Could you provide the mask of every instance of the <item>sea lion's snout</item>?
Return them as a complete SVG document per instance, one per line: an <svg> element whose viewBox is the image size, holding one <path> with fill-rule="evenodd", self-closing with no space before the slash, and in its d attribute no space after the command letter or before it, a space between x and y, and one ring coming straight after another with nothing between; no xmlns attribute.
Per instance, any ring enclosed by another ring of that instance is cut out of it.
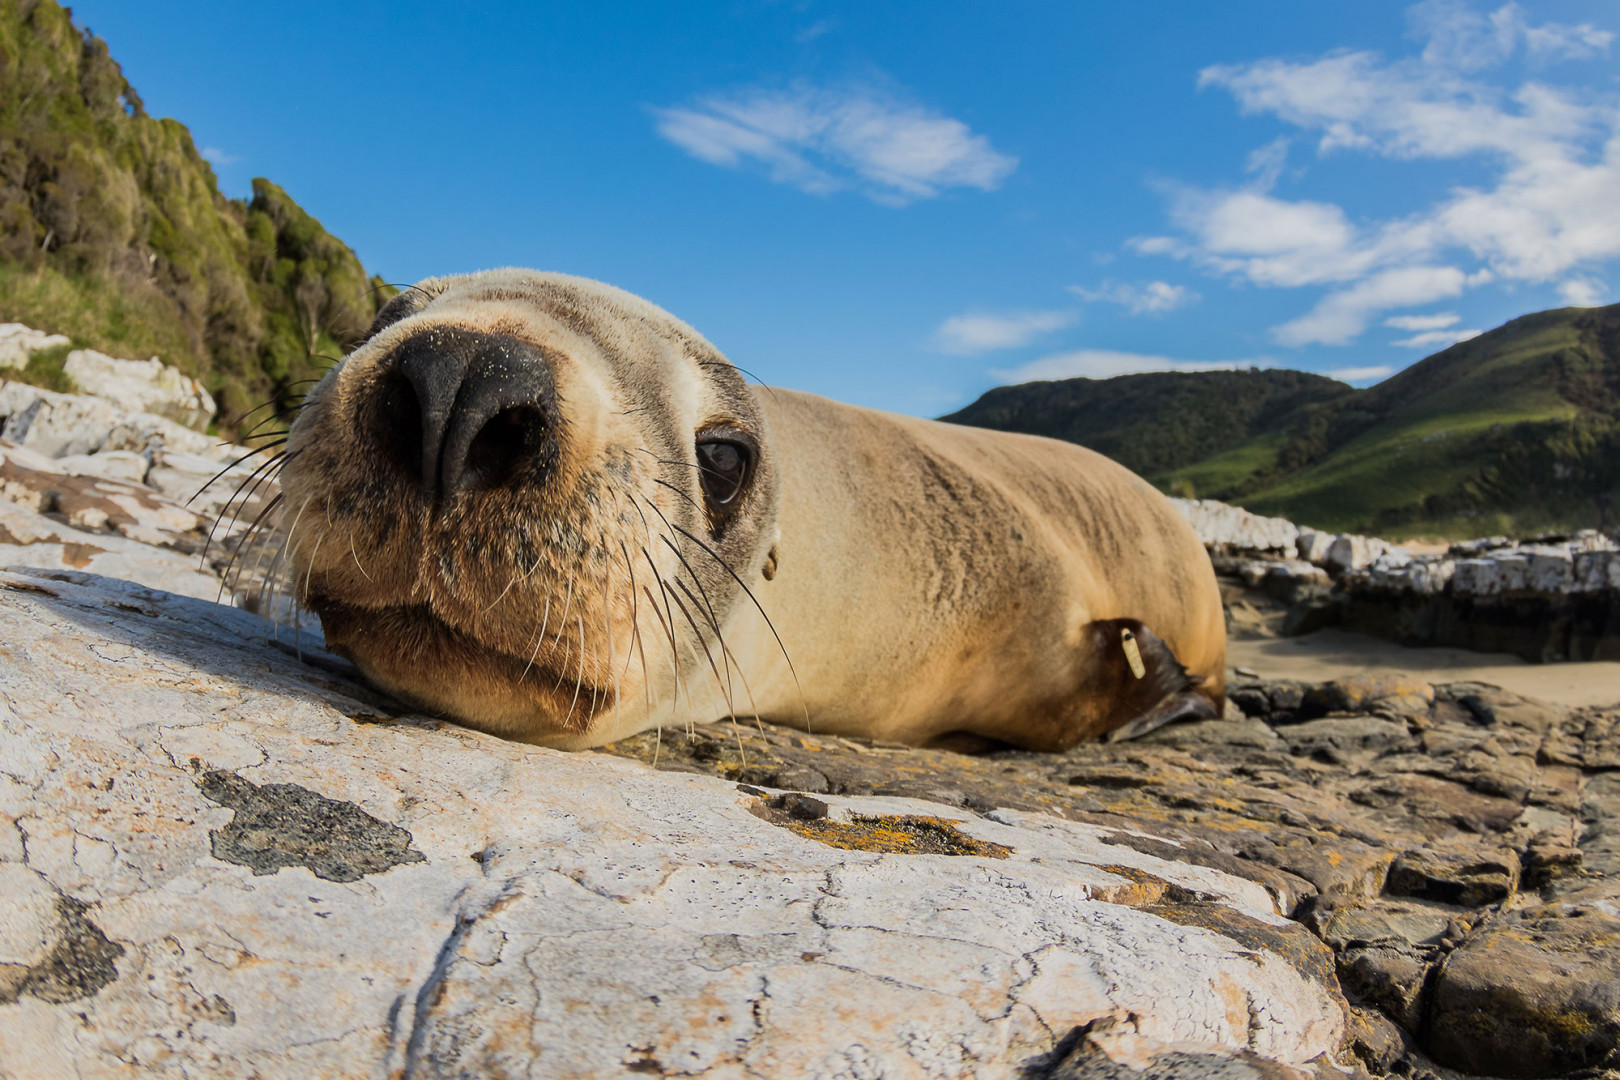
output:
<svg viewBox="0 0 1620 1080"><path fill-rule="evenodd" d="M472 490L541 479L555 460L556 395L553 374L539 346L511 336L440 325L426 328L403 341L379 366L379 374L361 406L360 428L369 433L388 462L417 484L430 502Z"/></svg>

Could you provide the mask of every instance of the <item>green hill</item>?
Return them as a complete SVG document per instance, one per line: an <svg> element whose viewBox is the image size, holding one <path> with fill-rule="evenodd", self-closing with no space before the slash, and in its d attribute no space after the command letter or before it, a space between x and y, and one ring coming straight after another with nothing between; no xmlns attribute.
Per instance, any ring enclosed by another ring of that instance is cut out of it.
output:
<svg viewBox="0 0 1620 1080"><path fill-rule="evenodd" d="M1338 380L1299 371L1255 369L1190 373L1152 373L1097 380L1084 378L1021 384L993 389L965 408L942 419L948 422L1049 436L1078 443L1121 461L1144 476L1158 476L1240 448L1256 437L1285 427L1306 405L1333 401L1356 392Z"/></svg>
<svg viewBox="0 0 1620 1080"><path fill-rule="evenodd" d="M71 336L77 344L135 358L154 354L204 381L220 402L223 429L270 396L285 399L363 332L389 289L367 276L356 255L268 180L254 180L252 200L227 200L182 123L150 117L102 40L73 26L70 12L52 0L0 0L0 318ZM38 381L50 382L49 357L29 372Z"/></svg>
<svg viewBox="0 0 1620 1080"><path fill-rule="evenodd" d="M1614 526L1620 493L1620 304L1602 308L1567 308L1531 314L1433 355L1370 389L1357 391L1318 377L1275 371L1154 374L1000 387L946 420L1062 437L1110 454L1171 492L1219 499L1321 528L1404 536L1457 536Z"/></svg>

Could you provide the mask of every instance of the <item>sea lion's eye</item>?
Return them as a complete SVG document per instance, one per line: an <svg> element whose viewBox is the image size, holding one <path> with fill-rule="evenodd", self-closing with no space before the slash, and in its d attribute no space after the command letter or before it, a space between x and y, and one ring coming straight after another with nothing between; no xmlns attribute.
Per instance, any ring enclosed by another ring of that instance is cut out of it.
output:
<svg viewBox="0 0 1620 1080"><path fill-rule="evenodd" d="M700 483L706 497L716 509L727 508L739 495L747 480L751 463L752 453L749 447L739 442L726 440L699 441L696 446Z"/></svg>

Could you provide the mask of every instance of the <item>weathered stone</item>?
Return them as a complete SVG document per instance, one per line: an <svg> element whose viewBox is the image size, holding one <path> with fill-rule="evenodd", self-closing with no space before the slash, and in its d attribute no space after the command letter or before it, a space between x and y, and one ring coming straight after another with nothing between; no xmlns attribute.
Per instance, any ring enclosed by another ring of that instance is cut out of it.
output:
<svg viewBox="0 0 1620 1080"><path fill-rule="evenodd" d="M1463 706L1480 724L1490 727L1518 728L1540 734L1557 724L1562 715L1562 710L1541 702L1537 702L1495 687L1454 685L1448 695Z"/></svg>
<svg viewBox="0 0 1620 1080"><path fill-rule="evenodd" d="M1187 1041L1166 1043L1142 1035L1132 1018L1110 1016L1075 1029L1065 1041L1068 1045L1059 1059L1024 1074L1044 1080L1196 1080L1311 1080L1313 1073L1266 1060L1246 1050Z"/></svg>
<svg viewBox="0 0 1620 1080"><path fill-rule="evenodd" d="M63 335L46 333L19 323L0 323L0 369L25 367L34 352L69 345L71 340Z"/></svg>
<svg viewBox="0 0 1620 1080"><path fill-rule="evenodd" d="M1328 550L1326 562L1330 569L1340 572L1367 566L1391 550L1387 542L1377 538L1345 534L1336 537Z"/></svg>
<svg viewBox="0 0 1620 1080"><path fill-rule="evenodd" d="M1212 500L1189 500L1174 498L1170 500L1189 522L1205 545L1218 545L1238 551L1294 553L1299 532L1298 526L1284 519L1258 516L1240 508Z"/></svg>
<svg viewBox="0 0 1620 1080"><path fill-rule="evenodd" d="M1586 905L1550 905L1501 914L1466 939L1442 968L1435 987L1427 1051L1441 1064L1496 1076L1545 1077L1576 1069L1620 1066L1620 911L1611 903L1598 902Z"/></svg>
<svg viewBox="0 0 1620 1080"><path fill-rule="evenodd" d="M1431 685L1416 678L1378 675L1361 675L1334 680L1311 689L1296 707L1302 719L1311 719L1333 713L1354 713L1380 711L1402 716L1425 716L1435 701L1435 691Z"/></svg>
<svg viewBox="0 0 1620 1080"><path fill-rule="evenodd" d="M1352 1008L1345 1047L1369 1070L1381 1076L1407 1056L1409 1044L1406 1034L1381 1012L1357 1006Z"/></svg>
<svg viewBox="0 0 1620 1080"><path fill-rule="evenodd" d="M1517 887L1520 873L1519 861L1515 853L1504 848L1492 853L1469 850L1459 853L1421 849L1404 853L1391 866L1384 890L1391 895L1418 898L1469 908L1499 903L1507 899Z"/></svg>
<svg viewBox="0 0 1620 1080"><path fill-rule="evenodd" d="M200 382L154 357L144 361L114 358L92 350L74 350L65 358L63 370L80 392L111 401L126 410L163 416L199 431L212 420L216 411L214 399Z"/></svg>
<svg viewBox="0 0 1620 1080"><path fill-rule="evenodd" d="M1279 730L1292 753L1315 755L1324 760L1339 760L1335 755L1359 751L1384 752L1415 744L1404 722L1373 716L1347 715L1331 715L1323 718L1290 725Z"/></svg>
<svg viewBox="0 0 1620 1080"><path fill-rule="evenodd" d="M218 441L163 416L123 409L95 397L61 394L14 382L0 383L0 437L49 457L94 453L106 450L144 451L160 446L203 456L219 456Z"/></svg>
<svg viewBox="0 0 1620 1080"><path fill-rule="evenodd" d="M1320 566L1326 563L1328 553L1337 535L1301 527L1296 538L1296 554L1299 559Z"/></svg>
<svg viewBox="0 0 1620 1080"><path fill-rule="evenodd" d="M1352 946L1346 948L1339 960L1338 973L1343 990L1352 1001L1376 1008L1407 1033L1414 1034L1420 1030L1423 1016L1423 993L1430 963L1412 954L1410 950L1394 946Z"/></svg>
<svg viewBox="0 0 1620 1080"><path fill-rule="evenodd" d="M39 963L34 938L74 942L50 978L0 1008L0 1073L22 1076L120 1072L206 1076L439 1075L596 1077L651 1071L714 1075L1009 1075L1053 1052L1062 1034L1102 1017L1134 1015L1139 1038L1298 1067L1339 1047L1346 1010L1306 932L1277 913L1272 894L1251 880L1105 843L1119 828L1000 808L985 816L909 799L822 794L826 819L853 834L846 848L754 816L763 799L716 777L656 770L606 754L567 754L514 744L420 718L390 719L362 689L267 646L261 625L237 611L83 576L10 574L0 589L0 823L18 821L27 843L0 851L73 903L16 935L18 960ZM980 854L886 854L860 849L897 822L921 821L913 840L942 839ZM912 767L916 751L864 749L874 768Z"/></svg>

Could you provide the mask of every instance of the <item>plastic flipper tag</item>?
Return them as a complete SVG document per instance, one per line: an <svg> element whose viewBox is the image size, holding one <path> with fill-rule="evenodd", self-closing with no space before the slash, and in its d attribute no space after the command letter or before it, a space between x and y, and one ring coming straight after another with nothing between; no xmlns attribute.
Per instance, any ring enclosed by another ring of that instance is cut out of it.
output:
<svg viewBox="0 0 1620 1080"><path fill-rule="evenodd" d="M1145 677L1146 670L1135 635L1130 629L1122 629L1121 634L1123 651L1129 666L1134 677L1139 680Z"/></svg>

